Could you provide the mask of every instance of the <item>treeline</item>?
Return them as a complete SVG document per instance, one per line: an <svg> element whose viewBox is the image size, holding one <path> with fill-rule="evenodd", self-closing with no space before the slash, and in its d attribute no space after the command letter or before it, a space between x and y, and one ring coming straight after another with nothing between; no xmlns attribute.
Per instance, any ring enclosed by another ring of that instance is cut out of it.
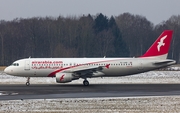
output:
<svg viewBox="0 0 180 113"><path fill-rule="evenodd" d="M149 21L145 17L138 15L133 15L129 13L125 13L120 15L116 17L108 17L100 13L96 16L88 15L79 16L64 17L60 16L56 18L54 17L38 17L25 19L19 18L15 19L12 21L8 21L0 20L0 54L1 58L0 61L0 65L9 65L14 61L18 59L30 57L105 57L137 57L143 54L156 39L160 34L163 30L168 29L174 30L173 39L171 46L170 52L168 57L174 59L179 62L180 58L180 53L179 48L180 44L180 16L173 16L167 20L155 26Z"/></svg>

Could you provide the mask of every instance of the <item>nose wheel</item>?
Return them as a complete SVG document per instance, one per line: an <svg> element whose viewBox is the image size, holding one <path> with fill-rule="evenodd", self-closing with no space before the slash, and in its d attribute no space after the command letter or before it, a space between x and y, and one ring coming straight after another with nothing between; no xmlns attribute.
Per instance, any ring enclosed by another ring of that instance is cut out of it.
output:
<svg viewBox="0 0 180 113"><path fill-rule="evenodd" d="M30 77L27 78L26 86L29 86L30 84Z"/></svg>
<svg viewBox="0 0 180 113"><path fill-rule="evenodd" d="M83 82L84 87L85 86L89 86L89 82L86 78Z"/></svg>

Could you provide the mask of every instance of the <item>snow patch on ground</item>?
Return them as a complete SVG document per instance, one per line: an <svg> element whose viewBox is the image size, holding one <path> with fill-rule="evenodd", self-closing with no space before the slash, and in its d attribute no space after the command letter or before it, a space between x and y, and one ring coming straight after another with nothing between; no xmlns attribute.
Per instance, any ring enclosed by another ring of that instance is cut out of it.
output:
<svg viewBox="0 0 180 113"><path fill-rule="evenodd" d="M180 71L152 71L144 73L129 76L117 77L112 77L92 78L88 78L90 84L122 84L139 83L180 83ZM3 73L0 76L0 84L25 84L27 78L23 77L19 77L7 75ZM30 79L30 83L33 84L59 84L57 83L55 78L45 77L31 77ZM78 79L80 80L75 80L66 84L82 84L83 80L84 79Z"/></svg>
<svg viewBox="0 0 180 113"><path fill-rule="evenodd" d="M79 98L59 99L46 99L26 100L16 100L0 101L0 104L1 108L0 112L50 112L66 112L81 113L88 112L86 113L97 112L102 113L123 112L131 112L135 113L144 112L179 112L180 110L180 96L167 96L163 97L122 97L114 98L116 97L108 98Z"/></svg>
<svg viewBox="0 0 180 113"><path fill-rule="evenodd" d="M0 96L3 95L7 95L2 91L0 91Z"/></svg>

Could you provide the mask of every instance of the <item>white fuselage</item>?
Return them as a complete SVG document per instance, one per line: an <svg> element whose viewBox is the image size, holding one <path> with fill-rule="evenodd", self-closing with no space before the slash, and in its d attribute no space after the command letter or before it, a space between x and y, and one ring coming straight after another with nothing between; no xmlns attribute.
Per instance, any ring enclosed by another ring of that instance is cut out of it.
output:
<svg viewBox="0 0 180 113"><path fill-rule="evenodd" d="M68 73L76 71L80 69L81 70L88 70L88 68L97 67L102 67L102 69L100 72L104 73L102 74L98 74L90 77L97 77L101 76L105 77L118 76L124 76L133 74L140 73L156 69L170 65L174 64L176 62L173 60L168 60L170 59L163 60L152 58L26 58L28 59L23 59L15 61L12 65L8 66L5 70L6 73L12 75L16 76L29 77L55 77L55 74L61 72L66 72ZM162 60L162 62L169 61L168 63L163 63L158 65L154 64L157 62L161 62Z"/></svg>

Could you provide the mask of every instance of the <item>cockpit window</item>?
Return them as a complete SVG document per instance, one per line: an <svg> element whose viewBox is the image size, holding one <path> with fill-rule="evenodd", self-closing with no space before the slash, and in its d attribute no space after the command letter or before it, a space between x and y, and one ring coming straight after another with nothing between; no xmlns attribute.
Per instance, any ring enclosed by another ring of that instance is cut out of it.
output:
<svg viewBox="0 0 180 113"><path fill-rule="evenodd" d="M19 63L13 63L12 66L19 66Z"/></svg>

